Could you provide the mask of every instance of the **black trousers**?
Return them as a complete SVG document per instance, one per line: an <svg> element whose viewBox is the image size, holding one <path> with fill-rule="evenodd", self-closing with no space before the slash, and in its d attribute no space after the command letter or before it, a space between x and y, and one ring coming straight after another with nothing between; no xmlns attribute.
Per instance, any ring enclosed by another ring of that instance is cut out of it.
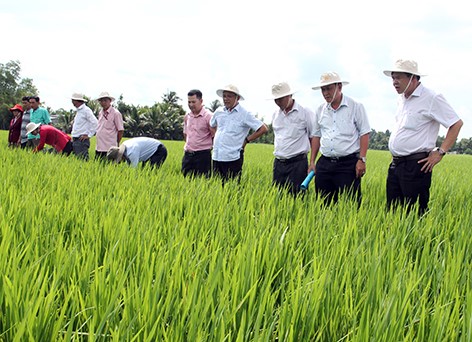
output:
<svg viewBox="0 0 472 342"><path fill-rule="evenodd" d="M150 163L150 166L153 167L158 168L163 164L167 157L168 152L164 145L160 144L155 153L147 160L143 162L143 166L144 166L148 163Z"/></svg>
<svg viewBox="0 0 472 342"><path fill-rule="evenodd" d="M107 161L106 155L107 157L107 152L105 151L95 151L95 160L103 161Z"/></svg>
<svg viewBox="0 0 472 342"><path fill-rule="evenodd" d="M308 163L306 154L302 154L286 160L275 159L273 165L273 184L274 184L282 188L286 188L289 191L294 195L298 194L301 190L300 186L306 177L308 168Z"/></svg>
<svg viewBox="0 0 472 342"><path fill-rule="evenodd" d="M357 154L353 154L348 156L337 158L329 158L322 155L318 160L316 166L315 189L323 197L326 204L337 203L340 192L347 192L352 198L357 200L358 204L360 205L362 197L361 192L361 178L356 178L356 166L358 159Z"/></svg>
<svg viewBox="0 0 472 342"><path fill-rule="evenodd" d="M202 176L209 177L211 173L211 150L205 150L190 152L185 152L182 161L182 172L184 176Z"/></svg>
<svg viewBox="0 0 472 342"><path fill-rule="evenodd" d="M420 170L424 164L419 164L418 160L423 158L417 158L419 159L405 160L401 160L397 161L393 160L389 167L386 185L387 203L387 208L390 209L394 208L398 205L406 205L409 212L418 201L419 209L419 214L422 215L428 208L428 204L430 196L430 189L432 178L432 173L430 172L425 173Z"/></svg>
<svg viewBox="0 0 472 342"><path fill-rule="evenodd" d="M73 146L72 141L68 141L63 150L62 149L62 154L68 156L70 155L73 150Z"/></svg>
<svg viewBox="0 0 472 342"><path fill-rule="evenodd" d="M218 176L222 178L223 184L230 179L236 179L240 182L242 172L242 168L244 160L244 152L242 149L240 153L240 158L234 161L225 162L223 161L219 161L213 160L213 169L214 175Z"/></svg>

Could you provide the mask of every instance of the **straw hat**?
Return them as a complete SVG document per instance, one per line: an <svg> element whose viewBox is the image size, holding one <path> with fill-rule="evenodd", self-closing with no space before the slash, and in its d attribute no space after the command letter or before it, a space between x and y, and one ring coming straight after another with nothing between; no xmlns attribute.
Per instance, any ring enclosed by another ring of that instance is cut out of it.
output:
<svg viewBox="0 0 472 342"><path fill-rule="evenodd" d="M239 90L235 85L231 84L227 85L222 89L218 89L216 93L217 93L218 96L223 97L223 93L224 91L228 91L234 93L240 97L240 100L244 100L244 97L240 94Z"/></svg>
<svg viewBox="0 0 472 342"><path fill-rule="evenodd" d="M73 93L71 97L72 101L73 100L79 101L86 102L88 101L85 99L83 94L79 93Z"/></svg>
<svg viewBox="0 0 472 342"><path fill-rule="evenodd" d="M112 160L113 160L117 163L121 162L124 153L126 148L124 144L123 143L120 147L114 146L110 147L110 148L107 152L107 159Z"/></svg>
<svg viewBox="0 0 472 342"><path fill-rule="evenodd" d="M342 85L346 85L350 83L346 81L343 81L339 75L335 72L326 72L328 73L323 73L320 78L320 83L312 88L313 90L317 90L325 86L336 83L342 83Z"/></svg>
<svg viewBox="0 0 472 342"><path fill-rule="evenodd" d="M110 101L114 101L116 99L107 92L101 92L99 96L98 95L97 100L99 100L103 98L108 98L112 100Z"/></svg>
<svg viewBox="0 0 472 342"><path fill-rule="evenodd" d="M383 73L387 76L391 76L392 72L396 72L407 73L419 76L426 76L418 71L418 65L416 61L412 60L404 60L400 59L395 62L395 66L389 70L384 70Z"/></svg>
<svg viewBox="0 0 472 342"><path fill-rule="evenodd" d="M269 100L274 100L290 95L294 94L296 91L292 90L287 82L281 82L272 86L272 96Z"/></svg>
<svg viewBox="0 0 472 342"><path fill-rule="evenodd" d="M11 108L8 110L12 112L16 110L17 110L21 112L22 114L23 112L23 107L21 105L17 104L16 104Z"/></svg>
<svg viewBox="0 0 472 342"><path fill-rule="evenodd" d="M39 127L40 125L39 123L35 123L31 122L27 124L26 129L26 134L30 134L31 133Z"/></svg>

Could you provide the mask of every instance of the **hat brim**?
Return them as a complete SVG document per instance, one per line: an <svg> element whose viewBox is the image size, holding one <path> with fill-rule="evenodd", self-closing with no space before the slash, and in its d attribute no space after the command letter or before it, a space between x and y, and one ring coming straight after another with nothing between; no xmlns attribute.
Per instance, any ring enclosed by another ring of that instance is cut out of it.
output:
<svg viewBox="0 0 472 342"><path fill-rule="evenodd" d="M40 127L40 124L35 124L35 126L31 129L26 131L26 133L27 135L32 133L34 131L39 127Z"/></svg>
<svg viewBox="0 0 472 342"><path fill-rule="evenodd" d="M317 85L311 88L314 90L318 90L322 88L323 87L333 84L341 83L344 87L344 85L348 85L350 83L347 81L331 81L333 82L328 82Z"/></svg>
<svg viewBox="0 0 472 342"><path fill-rule="evenodd" d="M423 76L427 76L424 74L422 74L418 72L413 72L408 70L400 69L396 69L394 70L384 70L383 72L385 76L391 77L391 74L395 72L400 73L404 73L411 74L422 77Z"/></svg>
<svg viewBox="0 0 472 342"><path fill-rule="evenodd" d="M122 161L123 157L126 147L123 143L121 146L119 146L116 150L116 147L111 147L110 150L113 148L116 152L116 156L115 157L115 153L112 153L108 152L107 157L110 160L114 161L115 163L119 163Z"/></svg>
<svg viewBox="0 0 472 342"><path fill-rule="evenodd" d="M231 92L235 94L240 97L240 100L244 100L244 97L240 94L239 94L232 90L228 89L218 89L216 93L217 93L218 96L223 97L223 93L224 91Z"/></svg>
<svg viewBox="0 0 472 342"><path fill-rule="evenodd" d="M85 102L89 102L85 99L81 98L71 98L71 100L81 101L87 103Z"/></svg>
<svg viewBox="0 0 472 342"><path fill-rule="evenodd" d="M271 97L266 100L274 100L278 99L291 95L295 94L298 90L294 91L292 91L284 93L274 96L274 95Z"/></svg>
<svg viewBox="0 0 472 342"><path fill-rule="evenodd" d="M115 101L115 98L111 96L101 96L103 97L99 97L95 100L99 101L101 99L107 98L111 100L112 102Z"/></svg>

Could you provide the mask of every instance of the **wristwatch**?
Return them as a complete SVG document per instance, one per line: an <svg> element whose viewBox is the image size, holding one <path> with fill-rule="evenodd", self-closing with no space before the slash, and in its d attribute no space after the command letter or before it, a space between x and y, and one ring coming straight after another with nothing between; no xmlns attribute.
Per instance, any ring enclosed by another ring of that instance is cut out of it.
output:
<svg viewBox="0 0 472 342"><path fill-rule="evenodd" d="M366 163L366 157L359 157L358 159L364 163Z"/></svg>
<svg viewBox="0 0 472 342"><path fill-rule="evenodd" d="M442 156L444 156L446 154L446 150L445 152L442 148L439 147L435 147L437 148L433 149L433 151L438 151L438 153Z"/></svg>

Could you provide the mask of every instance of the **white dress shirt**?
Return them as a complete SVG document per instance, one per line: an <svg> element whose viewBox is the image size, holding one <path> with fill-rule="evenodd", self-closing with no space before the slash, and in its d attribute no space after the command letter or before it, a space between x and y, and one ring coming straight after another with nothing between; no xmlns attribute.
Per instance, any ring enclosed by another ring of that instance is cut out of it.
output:
<svg viewBox="0 0 472 342"><path fill-rule="evenodd" d="M73 138L77 138L83 135L87 135L90 138L95 135L97 129L98 123L97 119L90 108L84 104L83 104L77 108L77 112L75 116L71 134Z"/></svg>

